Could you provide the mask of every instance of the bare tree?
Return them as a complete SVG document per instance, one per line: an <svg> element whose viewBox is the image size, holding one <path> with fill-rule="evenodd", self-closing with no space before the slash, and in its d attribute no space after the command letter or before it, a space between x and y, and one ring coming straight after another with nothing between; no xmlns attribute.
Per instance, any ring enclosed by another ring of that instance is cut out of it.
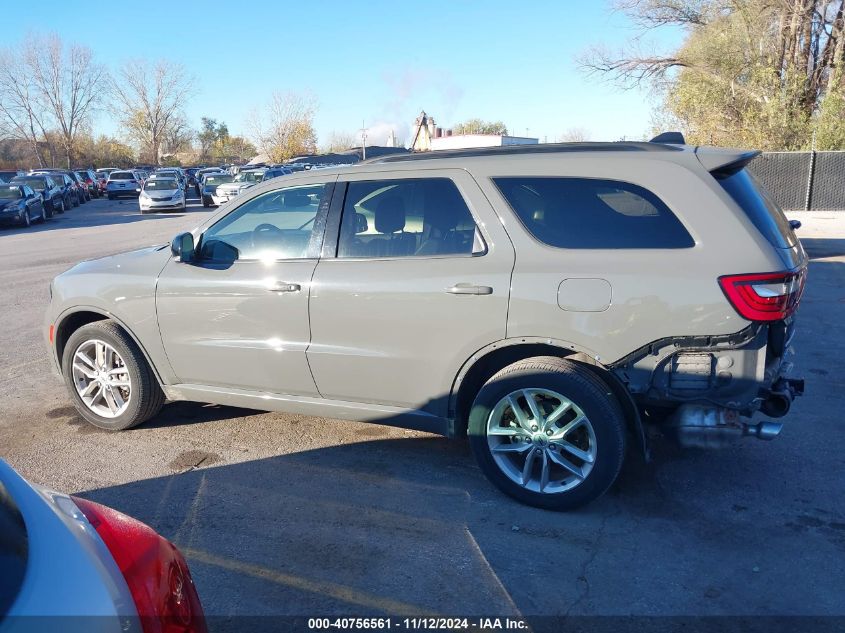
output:
<svg viewBox="0 0 845 633"><path fill-rule="evenodd" d="M157 165L160 161L163 147L168 138L184 119L184 106L196 92L195 81L180 64L162 60L152 65L143 61L130 61L123 65L110 84L114 108L128 134Z"/></svg>
<svg viewBox="0 0 845 633"><path fill-rule="evenodd" d="M6 136L24 141L30 146L33 156L43 168L48 163L42 151L42 146L47 144L47 112L43 102L39 98L39 93L28 72L24 61L17 50L7 49L0 51L0 130ZM52 164L52 147L50 156Z"/></svg>
<svg viewBox="0 0 845 633"><path fill-rule="evenodd" d="M314 115L316 110L316 103L313 96L288 92L286 93L274 93L269 103L263 109L254 111L250 117L250 125L253 138L260 151L274 161L280 162L298 155L316 153L316 135L313 124Z"/></svg>
<svg viewBox="0 0 845 633"><path fill-rule="evenodd" d="M335 131L331 132L327 140L321 149L324 153L329 153L347 150L360 145L359 138L353 133Z"/></svg>
<svg viewBox="0 0 845 633"><path fill-rule="evenodd" d="M45 38L39 37L27 41L24 50L25 66L44 106L60 135L67 166L71 167L75 157L75 147L80 128L90 121L90 117L99 100L106 77L103 67L95 62L91 48L76 44L65 45L57 35L53 34Z"/></svg>
<svg viewBox="0 0 845 633"><path fill-rule="evenodd" d="M173 154L190 149L196 133L190 126L186 118L180 113L177 117L173 119L172 123L165 132L162 147L162 153Z"/></svg>
<svg viewBox="0 0 845 633"><path fill-rule="evenodd" d="M589 140L590 132L586 129L582 127L571 127L566 130L557 138L557 142L585 142Z"/></svg>

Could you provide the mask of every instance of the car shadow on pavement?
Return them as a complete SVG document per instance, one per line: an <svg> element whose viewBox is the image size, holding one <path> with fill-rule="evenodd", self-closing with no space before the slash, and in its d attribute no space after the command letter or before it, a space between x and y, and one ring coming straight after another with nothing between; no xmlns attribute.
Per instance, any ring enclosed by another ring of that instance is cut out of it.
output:
<svg viewBox="0 0 845 633"><path fill-rule="evenodd" d="M808 255L812 260L816 259L834 257L845 256L845 239L841 238L801 238L801 242L805 249Z"/></svg>
<svg viewBox="0 0 845 633"><path fill-rule="evenodd" d="M177 544L188 557L212 630L240 630L239 617L255 616L496 614L500 615L671 614L816 613L838 600L843 582L806 587L794 578L796 568L813 569L813 577L836 568L835 553L845 550L845 534L836 533L839 517L820 515L790 529L783 515L795 510L791 486L780 486L778 500L761 494L758 485L748 486L750 475L768 466L764 449L747 449L738 468L737 451L684 453L659 441L654 464L629 458L617 482L605 496L578 511L563 514L522 506L491 487L474 463L466 442L433 437L369 440L229 464L207 465L190 449L171 465L179 473L90 491L80 496L112 506L147 523ZM765 582L753 582L759 566L766 568ZM314 419L312 433L327 428Z"/></svg>

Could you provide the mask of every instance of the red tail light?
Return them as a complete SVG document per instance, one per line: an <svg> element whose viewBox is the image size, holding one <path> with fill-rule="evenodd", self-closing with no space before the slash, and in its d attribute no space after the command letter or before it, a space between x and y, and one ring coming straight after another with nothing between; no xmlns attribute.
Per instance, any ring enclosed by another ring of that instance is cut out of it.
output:
<svg viewBox="0 0 845 633"><path fill-rule="evenodd" d="M796 271L769 273L730 275L720 277L718 281L727 298L742 317L751 321L774 321L781 320L793 314L798 307L806 279L806 267Z"/></svg>
<svg viewBox="0 0 845 633"><path fill-rule="evenodd" d="M105 543L124 577L130 590L139 615L144 633L206 633L207 629L202 608L185 560L176 547L145 524L108 507L83 499L71 497Z"/></svg>

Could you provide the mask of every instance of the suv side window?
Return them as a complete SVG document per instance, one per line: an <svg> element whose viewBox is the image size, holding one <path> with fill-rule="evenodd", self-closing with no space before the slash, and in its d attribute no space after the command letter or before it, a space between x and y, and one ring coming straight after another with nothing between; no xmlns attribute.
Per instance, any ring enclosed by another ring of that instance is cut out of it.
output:
<svg viewBox="0 0 845 633"><path fill-rule="evenodd" d="M387 258L421 256L469 256L484 250L471 213L453 181L447 178L424 178L349 182L343 209L337 256L341 258Z"/></svg>
<svg viewBox="0 0 845 633"><path fill-rule="evenodd" d="M225 216L203 234L199 250L201 259L227 263L236 260L260 260L301 259L313 256L312 240L322 240L322 224L317 219L323 205L328 205L331 184L310 184L274 190L260 195L247 201Z"/></svg>
<svg viewBox="0 0 845 633"><path fill-rule="evenodd" d="M549 177L500 177L493 180L525 227L536 239L549 246L573 249L647 249L686 248L694 246L694 240L671 210L653 193L640 186L620 181L583 178Z"/></svg>

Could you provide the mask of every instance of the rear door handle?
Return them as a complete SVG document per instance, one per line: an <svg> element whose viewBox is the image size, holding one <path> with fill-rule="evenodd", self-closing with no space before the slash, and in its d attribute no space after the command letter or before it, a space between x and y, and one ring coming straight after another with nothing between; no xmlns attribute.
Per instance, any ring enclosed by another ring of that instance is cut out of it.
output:
<svg viewBox="0 0 845 633"><path fill-rule="evenodd" d="M301 285L296 283L276 282L266 290L279 293L286 292L299 292L301 289Z"/></svg>
<svg viewBox="0 0 845 633"><path fill-rule="evenodd" d="M459 283L446 289L446 292L453 294L480 295L489 295L493 293L492 287L475 285L464 283Z"/></svg>

